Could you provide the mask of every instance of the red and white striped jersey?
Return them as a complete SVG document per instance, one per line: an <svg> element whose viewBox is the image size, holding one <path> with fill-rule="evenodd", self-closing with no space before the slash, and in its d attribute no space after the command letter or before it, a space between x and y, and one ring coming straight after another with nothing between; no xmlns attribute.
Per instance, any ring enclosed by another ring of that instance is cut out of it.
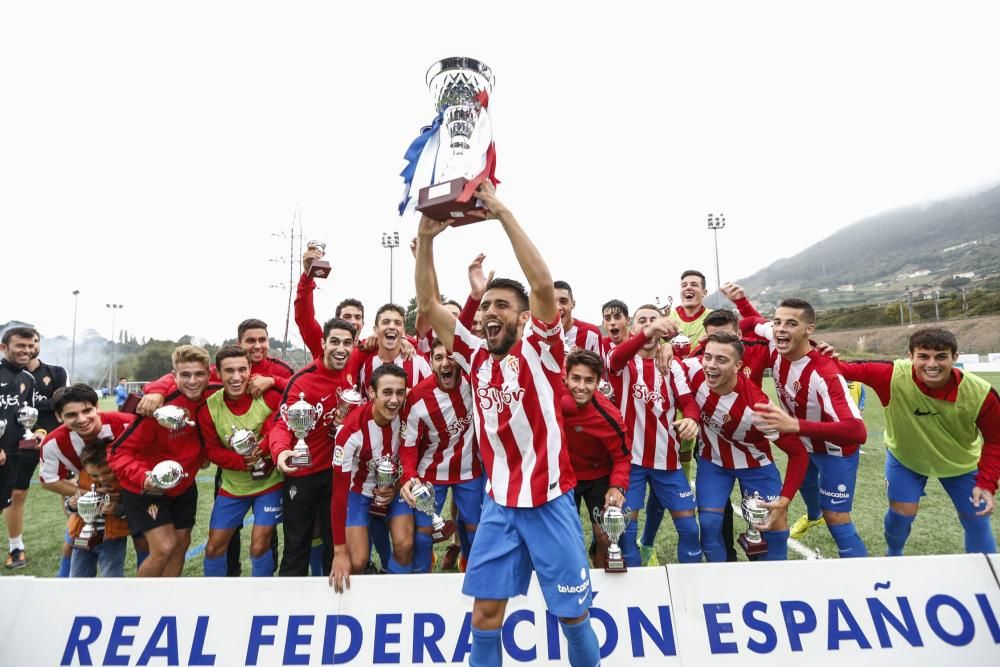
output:
<svg viewBox="0 0 1000 667"><path fill-rule="evenodd" d="M369 402L362 407L351 412L337 433L333 458L333 468L352 473L350 490L372 498L375 485L375 473L369 470L368 462L386 455L394 455L399 453L401 419L398 415L394 420L384 426L378 426L373 417L373 403Z"/></svg>
<svg viewBox="0 0 1000 667"><path fill-rule="evenodd" d="M659 470L675 470L679 468L680 441L674 428L673 422L686 416L697 420L697 412L683 369L676 360L671 363L669 377L661 375L653 359L635 355L616 374L620 380L620 389L616 389L618 406L623 416L626 430L632 437L632 464ZM682 414L677 414L679 407Z"/></svg>
<svg viewBox="0 0 1000 667"><path fill-rule="evenodd" d="M424 335L416 337L416 343L415 348L417 353L422 357L429 362L432 350L431 346L434 338L434 334L433 330L429 330Z"/></svg>
<svg viewBox="0 0 1000 667"><path fill-rule="evenodd" d="M814 349L797 361L788 361L779 354L775 346L772 322L761 318L750 318L753 333L769 341L770 364L778 397L785 410L800 420L800 438L809 453L837 456L852 456L864 441L866 437L843 437L844 433L857 430L849 420L861 421L861 415L836 364ZM746 319L741 322L741 327L745 327Z"/></svg>
<svg viewBox="0 0 1000 667"><path fill-rule="evenodd" d="M741 373L737 373L737 383L732 391L724 395L711 391L706 383L700 357L691 357L682 361L699 408L701 433L699 457L728 469L756 468L770 465L774 461L768 437L752 423L753 405L770 402L764 392ZM778 438L775 432L771 437Z"/></svg>
<svg viewBox="0 0 1000 667"><path fill-rule="evenodd" d="M609 337L601 337L601 349L600 353L602 358L604 369L603 377L610 382L615 392L616 401L621 392L620 376L613 374L610 370L610 358L611 354L617 346Z"/></svg>
<svg viewBox="0 0 1000 667"><path fill-rule="evenodd" d="M409 360L403 360L401 353L391 362L403 369L407 375L407 388L412 389L423 379L432 375L432 370L426 359L418 354L413 354ZM358 370L357 384L364 394L373 372L385 363L377 354L373 354L363 361Z"/></svg>
<svg viewBox="0 0 1000 667"><path fill-rule="evenodd" d="M565 354L567 355L575 349L582 349L601 354L601 333L599 328L594 325L580 320L574 319L572 326L564 331L563 338L564 342Z"/></svg>
<svg viewBox="0 0 1000 667"><path fill-rule="evenodd" d="M469 375L476 412L475 427L480 454L489 480L488 490L498 504L510 507L537 507L561 495L575 486L576 482L565 442L560 404L564 351L561 325L558 319L546 324L533 316L522 337L502 359L496 359L489 353L484 340L475 336L460 322L456 322L453 357Z"/></svg>
<svg viewBox="0 0 1000 667"><path fill-rule="evenodd" d="M400 456L404 471L404 480L414 476L430 483L452 484L478 478L483 472L476 445L471 385L463 373L452 391L439 389L435 375L425 379L409 392L402 413L402 447Z"/></svg>
<svg viewBox="0 0 1000 667"><path fill-rule="evenodd" d="M69 472L77 474L81 471L80 455L86 443L81 436L70 430L66 425L61 425L46 436L41 445L39 476L42 483L51 483L67 478ZM102 427L95 439L110 442L120 437L137 417L131 414L112 412L100 412Z"/></svg>

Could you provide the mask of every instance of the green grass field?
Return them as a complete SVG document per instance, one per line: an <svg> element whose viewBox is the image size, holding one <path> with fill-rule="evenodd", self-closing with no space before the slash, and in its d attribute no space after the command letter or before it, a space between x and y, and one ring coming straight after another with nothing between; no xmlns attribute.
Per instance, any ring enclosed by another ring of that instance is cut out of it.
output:
<svg viewBox="0 0 1000 667"><path fill-rule="evenodd" d="M883 408L870 390L864 416L869 436L861 458L854 507L854 520L871 555L883 555L885 550L882 528L882 518L886 508L884 471L885 451L882 436L884 425ZM60 498L34 483L28 495L24 535L29 565L14 573L23 575L53 576L58 569L65 522ZM907 554L939 554L964 552L963 535L950 500L936 481L931 480L907 546ZM214 467L202 471L198 477L199 497L198 520L193 531L192 546L184 571L185 576L200 576L202 572L202 550L207 534L212 501ZM823 558L837 557L836 546L825 527L812 528L800 541L806 546L818 550ZM676 534L668 517L661 528L656 542L660 563L676 562ZM791 522L806 512L801 499L795 498L788 515ZM130 547L126 563L126 574L134 573L134 554ZM1000 373L981 375L996 387L1000 387ZM249 563L244 542L244 576L249 574ZM1000 542L1000 521L993 519L994 533ZM746 529L743 521L737 517L737 532ZM11 571L0 567L0 575L10 575ZM794 551L790 550L790 558L801 558ZM778 453L779 463L783 466L783 455ZM773 396L773 386L767 385L768 392ZM1 535L6 537L5 527Z"/></svg>

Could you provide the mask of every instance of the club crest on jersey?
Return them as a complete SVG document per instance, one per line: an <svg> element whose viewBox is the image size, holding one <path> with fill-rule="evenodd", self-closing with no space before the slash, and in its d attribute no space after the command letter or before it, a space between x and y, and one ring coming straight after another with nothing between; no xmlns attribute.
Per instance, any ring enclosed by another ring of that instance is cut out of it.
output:
<svg viewBox="0 0 1000 667"><path fill-rule="evenodd" d="M43 384L48 385L51 383L51 379L49 376L45 376L42 381L43 381Z"/></svg>
<svg viewBox="0 0 1000 667"><path fill-rule="evenodd" d="M290 500L293 500L297 493L297 487L293 485L293 486L290 487L289 492L288 491Z"/></svg>
<svg viewBox="0 0 1000 667"><path fill-rule="evenodd" d="M749 366L745 366L743 367L742 367L741 371L744 375L746 377L749 379L751 376L752 372Z"/></svg>
<svg viewBox="0 0 1000 667"><path fill-rule="evenodd" d="M714 414L709 414L703 410L701 413L701 420L703 424L715 432L721 434L725 426L732 421L732 417L727 413L722 415L721 419L717 418Z"/></svg>
<svg viewBox="0 0 1000 667"><path fill-rule="evenodd" d="M503 412L504 407L516 402L520 402L524 394L524 389L519 389L512 391L501 387L491 386L477 388L477 397L479 401L480 408L485 411L496 410L498 414Z"/></svg>
<svg viewBox="0 0 1000 667"><path fill-rule="evenodd" d="M632 395L635 399L644 401L645 403L662 402L663 398L662 394L657 391L651 391L645 384L638 382L632 386Z"/></svg>
<svg viewBox="0 0 1000 667"><path fill-rule="evenodd" d="M502 363L510 370L517 375L519 372L519 362L518 358L512 355L508 355L503 359Z"/></svg>
<svg viewBox="0 0 1000 667"><path fill-rule="evenodd" d="M147 506L147 513L154 522L157 519L159 511L159 506L155 504Z"/></svg>

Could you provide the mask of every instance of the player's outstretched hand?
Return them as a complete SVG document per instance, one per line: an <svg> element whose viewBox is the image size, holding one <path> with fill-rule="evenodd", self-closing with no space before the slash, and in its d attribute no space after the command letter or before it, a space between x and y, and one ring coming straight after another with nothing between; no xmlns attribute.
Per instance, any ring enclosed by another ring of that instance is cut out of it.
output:
<svg viewBox="0 0 1000 667"><path fill-rule="evenodd" d="M625 498L620 489L616 487L611 487L607 492L604 499L604 507L613 506L624 508Z"/></svg>
<svg viewBox="0 0 1000 667"><path fill-rule="evenodd" d="M402 484L400 488L400 492L401 496L404 500L411 508L415 508L415 499L412 492L412 486L419 481L415 478L411 478Z"/></svg>
<svg viewBox="0 0 1000 667"><path fill-rule="evenodd" d="M336 547L329 577L329 585L334 588L336 593L343 593L350 589L350 570L351 572L350 560L345 547L341 547L339 551Z"/></svg>
<svg viewBox="0 0 1000 667"><path fill-rule="evenodd" d="M297 471L297 467L291 464L290 460L293 455L292 450L284 450L278 454L278 456L275 462L276 466L283 472L287 474L293 473Z"/></svg>
<svg viewBox="0 0 1000 667"><path fill-rule="evenodd" d="M485 210L479 208L468 211L468 215L480 219L496 219L500 217L503 212L507 211L506 207L497 199L495 189L493 185L490 181L486 180L479 185L476 190L475 195L480 202L486 207Z"/></svg>
<svg viewBox="0 0 1000 667"><path fill-rule="evenodd" d="M452 224L453 220L438 221L423 215L418 225L418 239L422 238L433 239L445 229Z"/></svg>
<svg viewBox="0 0 1000 667"><path fill-rule="evenodd" d="M761 506L770 510L767 521L757 528L761 531L769 531L774 530L776 526L787 526L787 516L790 499L780 496L776 500L768 502L762 502Z"/></svg>
<svg viewBox="0 0 1000 667"><path fill-rule="evenodd" d="M314 260L321 259L325 254L325 252L314 246L307 248L302 257L303 272L308 273Z"/></svg>
<svg viewBox="0 0 1000 667"><path fill-rule="evenodd" d="M481 300L486 290L487 286L493 279L495 272L491 270L487 278L484 272L483 265L486 255L480 252L468 267L468 275L470 286L470 296L475 300Z"/></svg>
<svg viewBox="0 0 1000 667"><path fill-rule="evenodd" d="M674 358L673 349L671 345L667 344L662 344L657 347L654 363L660 374L666 377L669 376L671 364Z"/></svg>
<svg viewBox="0 0 1000 667"><path fill-rule="evenodd" d="M685 417L674 423L677 434L680 439L685 441L692 440L698 435L699 429L698 422L693 419Z"/></svg>
<svg viewBox="0 0 1000 667"><path fill-rule="evenodd" d="M400 341L400 353L404 361L410 360L415 355L416 350L412 343L407 338L403 337Z"/></svg>
<svg viewBox="0 0 1000 667"><path fill-rule="evenodd" d="M815 342L815 350L825 356L835 359L839 359L840 356L833 346L823 341Z"/></svg>
<svg viewBox="0 0 1000 667"><path fill-rule="evenodd" d="M971 500L975 508L985 505L982 509L976 512L977 517L991 514L994 508L994 495L989 491L977 486L972 489Z"/></svg>
<svg viewBox="0 0 1000 667"><path fill-rule="evenodd" d="M250 378L248 388L248 392L252 398L257 398L264 394L269 389L274 386L275 382L274 378L262 375L255 375Z"/></svg>
<svg viewBox="0 0 1000 667"><path fill-rule="evenodd" d="M165 398L162 394L155 393L151 393L145 395L139 402L136 409L136 413L142 416L148 417L152 415L155 410L162 406Z"/></svg>
<svg viewBox="0 0 1000 667"><path fill-rule="evenodd" d="M731 301L735 303L738 300L746 298L746 294L741 285L728 281L721 285L719 291Z"/></svg>
<svg viewBox="0 0 1000 667"><path fill-rule="evenodd" d="M782 433L795 433L799 432L799 423L797 418L771 403L761 403L754 405L753 422L756 427L763 431L773 430Z"/></svg>

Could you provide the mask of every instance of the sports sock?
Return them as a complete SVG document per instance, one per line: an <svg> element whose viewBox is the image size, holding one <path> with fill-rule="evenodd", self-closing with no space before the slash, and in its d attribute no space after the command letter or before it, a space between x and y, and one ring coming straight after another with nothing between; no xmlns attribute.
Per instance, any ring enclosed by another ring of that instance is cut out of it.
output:
<svg viewBox="0 0 1000 667"><path fill-rule="evenodd" d="M593 667L600 664L600 650L596 636L591 626L589 613L582 622L571 625L566 624L560 620L559 624L567 642L567 656L570 664L574 667Z"/></svg>
<svg viewBox="0 0 1000 667"><path fill-rule="evenodd" d="M839 525L828 525L829 531L838 545L839 555L842 558L846 558L863 557L867 556L867 549L860 537L852 521L847 523Z"/></svg>
<svg viewBox="0 0 1000 667"><path fill-rule="evenodd" d="M431 535L417 530L414 534L414 547L412 568L412 572L417 573L426 573L430 572L432 559L433 543Z"/></svg>
<svg viewBox="0 0 1000 667"><path fill-rule="evenodd" d="M721 538L721 532L723 517L723 513L704 510L699 510L698 519L700 526L700 541L705 556L708 562L727 562L726 551Z"/></svg>
<svg viewBox="0 0 1000 667"><path fill-rule="evenodd" d="M225 577L227 573L227 557L225 553L216 557L204 557L204 576L209 577Z"/></svg>
<svg viewBox="0 0 1000 667"><path fill-rule="evenodd" d="M641 545L650 547L655 545L655 537L662 523L664 515L664 509L656 498L654 494L650 493L645 510L646 512Z"/></svg>
<svg viewBox="0 0 1000 667"><path fill-rule="evenodd" d="M627 567L637 567L641 565L641 559L637 543L638 528L636 520L632 520L627 525L623 536L619 541L622 550L623 560Z"/></svg>
<svg viewBox="0 0 1000 667"><path fill-rule="evenodd" d="M699 529L697 521L693 515L689 517L675 518L673 519L678 535L678 544L677 548L678 556L678 561L682 563L692 563L701 562L703 553L699 538Z"/></svg>
<svg viewBox="0 0 1000 667"><path fill-rule="evenodd" d="M818 474L818 469L813 466L809 466L803 481L800 487L800 494L806 506L808 519L812 521L819 520L822 516L822 511L820 501Z"/></svg>
<svg viewBox="0 0 1000 667"><path fill-rule="evenodd" d="M960 514L959 518L965 532L965 547L967 553L997 553L997 546L991 528L990 515L983 516L965 515Z"/></svg>
<svg viewBox="0 0 1000 667"><path fill-rule="evenodd" d="M70 573L71 556L63 555L60 561L59 569L56 575L57 578L68 578Z"/></svg>
<svg viewBox="0 0 1000 667"><path fill-rule="evenodd" d="M386 568L389 573L394 574L408 574L412 572L412 564L402 565L393 557L388 560L388 564Z"/></svg>
<svg viewBox="0 0 1000 667"><path fill-rule="evenodd" d="M24 550L25 546L24 547L23 536L18 536L9 538L9 551L12 552L16 549Z"/></svg>
<svg viewBox="0 0 1000 667"><path fill-rule="evenodd" d="M274 559L272 551L268 548L261 556L251 556L251 574L255 577L269 577L273 576L274 570Z"/></svg>
<svg viewBox="0 0 1000 667"><path fill-rule="evenodd" d="M323 576L323 544L321 538L314 538L311 544L309 560L310 564L310 572L312 576Z"/></svg>
<svg viewBox="0 0 1000 667"><path fill-rule="evenodd" d="M884 517L884 535L887 546L887 556L902 556L905 544L910 534L912 526L915 516L908 516L898 513L891 509L888 509Z"/></svg>
<svg viewBox="0 0 1000 667"><path fill-rule="evenodd" d="M472 637L472 645L469 663L470 667L499 667L502 663L501 638L501 629L489 630L482 630L472 627L471 631Z"/></svg>
<svg viewBox="0 0 1000 667"><path fill-rule="evenodd" d="M760 558L763 560L787 560L788 552L788 541L790 531L788 529L781 531L770 531L762 532L762 536L767 544L767 552Z"/></svg>

